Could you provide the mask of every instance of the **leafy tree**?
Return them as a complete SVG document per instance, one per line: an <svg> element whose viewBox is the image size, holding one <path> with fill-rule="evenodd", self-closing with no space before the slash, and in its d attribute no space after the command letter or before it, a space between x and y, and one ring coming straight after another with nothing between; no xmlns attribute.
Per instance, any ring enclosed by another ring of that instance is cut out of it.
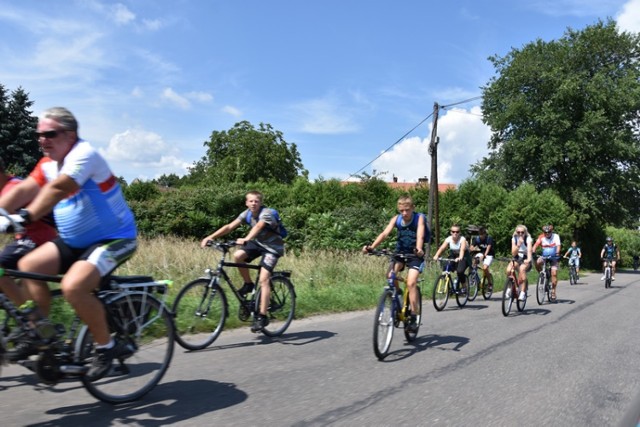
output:
<svg viewBox="0 0 640 427"><path fill-rule="evenodd" d="M21 87L14 91L8 96L5 87L0 84L0 156L4 161L8 171L19 176L26 176L33 168L41 157L41 153L35 134L37 120L29 109L34 103L28 99L28 95Z"/></svg>
<svg viewBox="0 0 640 427"><path fill-rule="evenodd" d="M248 121L241 121L228 131L216 131L212 132L210 139L203 144L207 147L207 153L201 160L195 163L191 171L189 181L194 182L240 182L244 183L255 182L262 180L270 182L292 183L299 174L305 176L309 173L304 169L296 145L287 143L280 131L275 131L271 125L260 123L259 128L255 129Z"/></svg>
<svg viewBox="0 0 640 427"><path fill-rule="evenodd" d="M585 233L591 223L627 225L635 223L640 214L640 113L640 35L617 31L615 22L610 20L586 27L582 32L568 29L561 39L549 42L538 40L519 49L513 49L504 57L489 57L498 74L483 88L483 118L493 131L489 146L491 153L471 168L476 177L495 182L511 191L523 183L531 183L537 190L552 189L568 204L575 214L575 225Z"/></svg>

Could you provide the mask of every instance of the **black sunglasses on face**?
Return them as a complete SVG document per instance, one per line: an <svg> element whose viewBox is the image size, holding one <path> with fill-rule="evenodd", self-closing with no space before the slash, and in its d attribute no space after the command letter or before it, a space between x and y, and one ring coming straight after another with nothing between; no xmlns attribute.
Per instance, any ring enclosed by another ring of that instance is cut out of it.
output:
<svg viewBox="0 0 640 427"><path fill-rule="evenodd" d="M43 138L52 139L57 137L59 133L64 132L64 130L49 130L51 131L40 132L36 132L36 136L39 138Z"/></svg>

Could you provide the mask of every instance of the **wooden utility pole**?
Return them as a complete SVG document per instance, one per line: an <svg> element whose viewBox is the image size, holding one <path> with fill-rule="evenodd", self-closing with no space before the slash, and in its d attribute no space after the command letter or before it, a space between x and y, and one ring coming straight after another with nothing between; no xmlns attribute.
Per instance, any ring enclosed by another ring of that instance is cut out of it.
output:
<svg viewBox="0 0 640 427"><path fill-rule="evenodd" d="M431 156L431 172L428 207L428 225L431 231L432 237L436 245L439 245L440 240L438 199L439 197L437 171L437 146L439 142L439 138L437 135L437 125L439 109L438 102L434 103L433 122L431 137L429 148L429 153ZM427 254L431 256L431 242L427 242Z"/></svg>

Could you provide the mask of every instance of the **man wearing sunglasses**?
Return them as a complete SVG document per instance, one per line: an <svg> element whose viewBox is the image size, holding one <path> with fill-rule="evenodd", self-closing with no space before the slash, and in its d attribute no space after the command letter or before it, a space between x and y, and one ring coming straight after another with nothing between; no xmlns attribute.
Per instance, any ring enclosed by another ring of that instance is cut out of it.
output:
<svg viewBox="0 0 640 427"><path fill-rule="evenodd" d="M36 248L19 260L18 268L23 271L52 275L63 274L61 288L65 298L88 327L96 343L96 356L86 375L90 379L97 379L105 375L114 358L130 356L134 350L125 343L114 341L110 334L103 305L93 294L103 277L107 276L119 265L132 256L137 247L137 232L133 214L125 200L118 182L105 160L90 144L79 137L77 120L70 111L61 107L54 107L44 111L39 117L37 128L38 141L44 155L29 176L0 199L0 206L10 212L18 212L13 217L26 224L36 221L53 211L59 237ZM51 297L46 282L22 279L37 307L49 307ZM5 232L11 227L8 219L0 216L0 232ZM37 343L32 344L32 354L36 352Z"/></svg>
<svg viewBox="0 0 640 427"><path fill-rule="evenodd" d="M542 247L542 257L553 257L547 261L551 263L551 279L552 285L551 298L555 300L556 298L557 276L557 272L560 256L561 258L561 243L559 235L553 232L553 225L549 224L543 226L543 233L538 238L534 244L533 249L534 253L538 247ZM536 269L539 273L542 268L543 260L540 256L536 261Z"/></svg>

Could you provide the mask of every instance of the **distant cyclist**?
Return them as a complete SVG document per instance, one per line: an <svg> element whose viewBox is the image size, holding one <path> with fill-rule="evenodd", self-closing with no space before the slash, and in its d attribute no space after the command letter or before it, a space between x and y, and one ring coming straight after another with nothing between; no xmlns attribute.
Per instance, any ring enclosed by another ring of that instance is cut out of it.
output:
<svg viewBox="0 0 640 427"><path fill-rule="evenodd" d="M553 257L546 262L551 262L551 281L552 283L551 298L555 300L556 298L558 260L561 252L561 243L559 235L553 232L553 226L549 224L543 226L543 233L538 238L534 244L533 249L534 253L538 247L542 247L542 256L536 260L536 271L541 272L543 260L541 257Z"/></svg>
<svg viewBox="0 0 640 427"><path fill-rule="evenodd" d="M482 265L483 274L487 281L490 291L493 287L493 279L489 268L495 256L495 246L493 238L487 234L487 230L484 226L480 226L478 230L479 235L471 239L470 250L473 252L478 252L474 255L478 260L478 264Z"/></svg>
<svg viewBox="0 0 640 427"><path fill-rule="evenodd" d="M577 241L571 241L571 247L565 252L564 258L568 259L569 265L574 265L576 269L576 274L580 275L579 274L580 268L581 248L577 246Z"/></svg>
<svg viewBox="0 0 640 427"><path fill-rule="evenodd" d="M602 249L600 256L603 261L603 275L600 280L605 280L604 269L607 261L611 262L611 269L612 275L611 280L615 281L616 263L620 258L620 254L619 249L611 237L606 237L606 243Z"/></svg>
<svg viewBox="0 0 640 427"><path fill-rule="evenodd" d="M458 289L462 289L466 283L466 277L465 272L467 268L471 263L471 259L467 240L461 234L461 227L457 224L452 224L450 231L451 235L447 237L437 251L433 258L436 262L440 256L440 254L448 248L449 250L449 258L454 259L453 263L455 267L460 288Z"/></svg>

